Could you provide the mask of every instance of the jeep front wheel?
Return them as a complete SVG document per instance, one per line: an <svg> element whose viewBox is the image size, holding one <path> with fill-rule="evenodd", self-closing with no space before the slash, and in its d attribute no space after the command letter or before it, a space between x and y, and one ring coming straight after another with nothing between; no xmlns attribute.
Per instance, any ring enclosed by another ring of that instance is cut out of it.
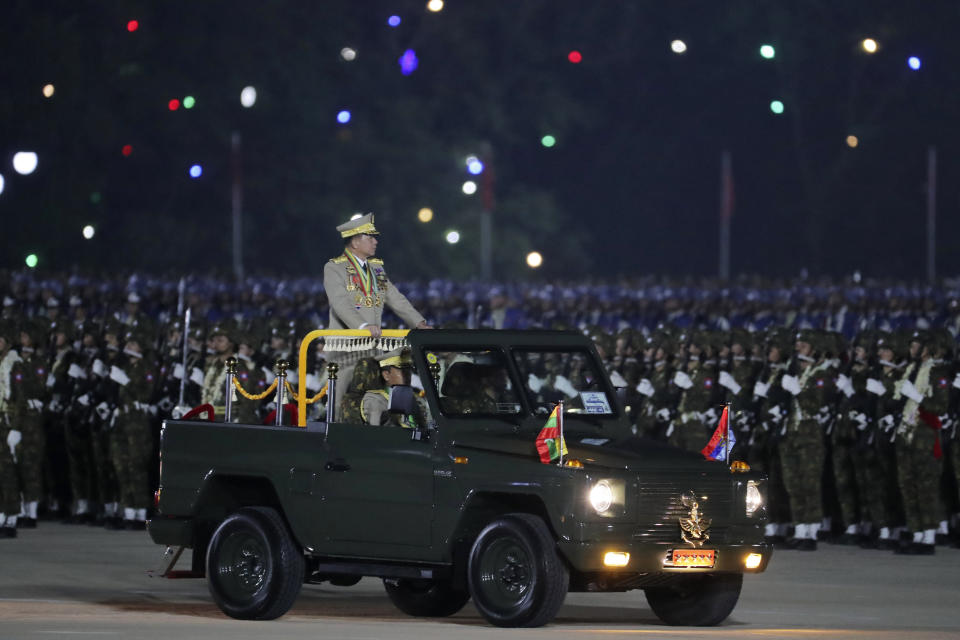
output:
<svg viewBox="0 0 960 640"><path fill-rule="evenodd" d="M444 617L452 615L461 610L470 597L469 593L454 588L449 581L417 579L384 579L385 589L392 603L403 612L411 616L424 617Z"/></svg>
<svg viewBox="0 0 960 640"><path fill-rule="evenodd" d="M474 543L470 553L468 569L468 586L475 606L489 623L503 627L535 627L544 625L554 618L562 605L569 585L569 571L557 552L555 542L548 528L541 518L526 514L510 514L492 522L483 529Z"/></svg>
<svg viewBox="0 0 960 640"><path fill-rule="evenodd" d="M248 507L228 516L214 532L208 548L206 562L209 589L215 601L222 611L233 618L265 620L275 619L288 611L297 597L303 583L305 562L301 551L292 540L282 519L274 509L263 507Z"/></svg>
<svg viewBox="0 0 960 640"><path fill-rule="evenodd" d="M670 625L689 626L714 626L726 619L735 607L739 597L743 578L743 574L702 574L687 576L679 583L669 586L645 589L646 598L652 610L661 620Z"/></svg>

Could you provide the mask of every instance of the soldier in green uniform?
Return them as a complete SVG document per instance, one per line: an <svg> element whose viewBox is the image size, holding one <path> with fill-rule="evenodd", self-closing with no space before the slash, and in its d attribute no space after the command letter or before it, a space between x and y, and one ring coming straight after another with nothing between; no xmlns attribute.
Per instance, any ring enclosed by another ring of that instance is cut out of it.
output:
<svg viewBox="0 0 960 640"><path fill-rule="evenodd" d="M903 408L895 432L898 478L906 519L907 530L912 533L912 539L903 542L896 551L910 555L929 555L935 552L935 536L942 514L939 502L939 484L943 469L940 451L940 415L946 413L949 400L949 385L948 372L942 361L937 361L940 350L928 331L916 331L911 340L911 356L914 361L907 367L894 393L894 399L903 399Z"/></svg>
<svg viewBox="0 0 960 640"><path fill-rule="evenodd" d="M718 408L720 396L718 390L716 361L710 357L709 351L705 349L707 336L699 332L690 332L681 337L680 343L685 343L686 351L686 362L674 373L673 384L679 389L680 399L677 409L677 418L668 430L668 443L692 452L700 452L710 438L711 430L708 424L713 423L715 428L719 415Z"/></svg>
<svg viewBox="0 0 960 640"><path fill-rule="evenodd" d="M12 366L12 405L11 426L21 433L21 439L15 454L22 496L22 510L16 526L22 528L36 528L39 503L43 494L43 469L46 438L44 429L43 412L46 402L46 363L41 348L45 335L44 324L29 320L21 326L19 352L21 360Z"/></svg>
<svg viewBox="0 0 960 640"><path fill-rule="evenodd" d="M638 433L652 439L662 441L667 439L666 432L669 428L671 417L679 397L678 388L671 382L675 372L670 360L673 348L670 336L665 332L657 332L650 338L652 361L646 375L637 386L637 391L646 398L643 403L641 415L638 419Z"/></svg>
<svg viewBox="0 0 960 640"><path fill-rule="evenodd" d="M754 386L758 372L751 356L753 348L753 337L746 329L735 329L730 332L730 357L727 369L722 368L717 383L727 391L717 401L729 403L731 408L732 428L736 429L738 436L734 451L742 458L740 451L745 451L749 444L752 429L756 422L752 411Z"/></svg>
<svg viewBox="0 0 960 640"><path fill-rule="evenodd" d="M216 415L220 420L224 417L226 401L225 395L226 369L225 365L227 359L234 356L234 329L226 323L220 323L211 328L208 337L215 353L207 361L201 391L201 404L209 404L213 406ZM236 400L237 396L236 391L232 390L233 395L232 400Z"/></svg>
<svg viewBox="0 0 960 640"><path fill-rule="evenodd" d="M412 369L412 362L408 348L389 352L376 358L384 385L380 388L366 391L361 401L361 417L366 424L399 426L405 428L417 428L425 425L426 417L422 404L418 399L417 406L413 414L392 414L388 412L389 407L390 389L396 385L410 385Z"/></svg>
<svg viewBox="0 0 960 640"><path fill-rule="evenodd" d="M20 359L13 345L18 333L11 322L3 319L0 323L0 539L16 537L17 531L16 526L21 507L20 486L14 454L21 441L22 432L11 424L10 420L14 398L13 367Z"/></svg>
<svg viewBox="0 0 960 640"><path fill-rule="evenodd" d="M792 396L786 432L780 447L785 486L790 500L792 514L795 522L795 533L790 545L801 550L816 550L818 533L823 519L822 495L822 477L825 452L824 433L821 417L832 382L828 369L831 363L824 358L825 351L820 338L811 330L803 330L797 337L795 349L795 371L781 378L781 384Z"/></svg>
<svg viewBox="0 0 960 640"><path fill-rule="evenodd" d="M237 331L237 365L236 378L240 385L250 394L260 394L267 388L266 376L262 368L257 364L255 345L260 343L250 331ZM236 393L236 401L232 405L233 421L243 424L259 424L261 419L259 410L263 401L250 400Z"/></svg>
<svg viewBox="0 0 960 640"><path fill-rule="evenodd" d="M116 414L119 403L119 384L109 376L114 366L124 367L126 357L121 351L120 335L121 325L112 318L105 322L103 330L103 345L93 357L88 374L92 383L91 400L93 411L90 417L92 435L92 450L98 498L102 509L104 527L110 529L122 529L122 518L119 512L119 482L112 454L112 442L115 438Z"/></svg>
<svg viewBox="0 0 960 640"><path fill-rule="evenodd" d="M142 345L150 339L138 332L127 332L124 348L125 361L111 367L110 376L119 386L119 405L111 441L111 456L117 472L125 528L139 530L144 529L151 495L149 480L154 448L154 436L151 429L151 415L157 410L152 403L156 389L156 364L149 352L145 351Z"/></svg>
<svg viewBox="0 0 960 640"><path fill-rule="evenodd" d="M368 392L382 388L383 384L379 369L379 365L373 357L367 357L362 359L354 366L351 379L342 383L346 388L343 400L340 404L340 421L352 424L361 424L365 422L361 412L361 407L363 399Z"/></svg>

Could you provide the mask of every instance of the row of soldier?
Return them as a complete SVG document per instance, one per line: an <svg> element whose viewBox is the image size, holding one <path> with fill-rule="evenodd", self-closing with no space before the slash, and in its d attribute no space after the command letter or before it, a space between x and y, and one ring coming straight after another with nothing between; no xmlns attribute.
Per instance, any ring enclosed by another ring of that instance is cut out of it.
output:
<svg viewBox="0 0 960 640"><path fill-rule="evenodd" d="M918 555L934 553L936 541L949 542L950 526L959 527L960 443L956 441L957 414L960 409L960 377L952 333L944 329L890 332L865 331L849 344L839 334L824 331L775 329L761 335L738 329L730 332L661 330L649 336L627 331L614 337L600 333L593 336L615 384L626 388L628 408L637 433L700 453L717 427L722 406L730 404L734 445L731 459L741 459L770 474L770 521L766 533L771 541L793 549L813 550L822 539Z"/></svg>

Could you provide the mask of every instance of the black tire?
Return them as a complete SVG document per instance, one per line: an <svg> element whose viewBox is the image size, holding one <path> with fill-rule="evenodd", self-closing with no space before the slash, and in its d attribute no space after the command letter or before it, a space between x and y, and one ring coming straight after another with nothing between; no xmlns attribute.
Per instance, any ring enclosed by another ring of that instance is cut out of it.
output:
<svg viewBox="0 0 960 640"><path fill-rule="evenodd" d="M743 578L743 574L702 574L688 576L682 583L672 586L645 589L646 598L653 612L664 622L671 625L686 626L714 626L726 619L736 606L741 589Z"/></svg>
<svg viewBox="0 0 960 640"><path fill-rule="evenodd" d="M564 562L558 555L555 542L548 528L541 518L526 514L510 514L492 522L481 531L470 552L468 571L468 587L476 607L486 620L495 626L506 627L538 627L550 622L557 614L564 601L569 585L569 572Z"/></svg>
<svg viewBox="0 0 960 640"><path fill-rule="evenodd" d="M226 615L239 619L268 620L278 618L288 611L298 595L304 580L305 561L302 553L289 534L285 523L275 509L263 507L248 507L228 516L213 533L207 552L206 565L209 589L216 603Z"/></svg>
<svg viewBox="0 0 960 640"><path fill-rule="evenodd" d="M411 579L402 579L396 580L384 579L384 587L392 603L400 610L409 615L419 617L445 617L455 614L463 608L471 596L467 592L455 589L449 581L439 580Z"/></svg>

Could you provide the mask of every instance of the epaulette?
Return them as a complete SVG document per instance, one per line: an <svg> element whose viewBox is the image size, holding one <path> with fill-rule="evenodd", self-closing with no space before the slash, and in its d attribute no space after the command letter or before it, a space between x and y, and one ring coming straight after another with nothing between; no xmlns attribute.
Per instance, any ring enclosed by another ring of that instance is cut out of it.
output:
<svg viewBox="0 0 960 640"><path fill-rule="evenodd" d="M367 261L373 264L383 265L383 260L379 258L371 258Z"/></svg>
<svg viewBox="0 0 960 640"><path fill-rule="evenodd" d="M340 255L340 256L333 258L329 259L331 260L329 261L337 264L349 262L346 256L344 255Z"/></svg>

